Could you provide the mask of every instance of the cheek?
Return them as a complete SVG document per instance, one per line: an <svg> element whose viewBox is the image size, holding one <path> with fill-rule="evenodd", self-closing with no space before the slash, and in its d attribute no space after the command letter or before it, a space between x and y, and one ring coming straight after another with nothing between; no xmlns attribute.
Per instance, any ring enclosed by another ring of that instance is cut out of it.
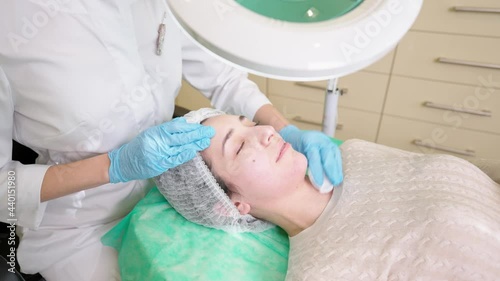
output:
<svg viewBox="0 0 500 281"><path fill-rule="evenodd" d="M268 161L264 161L260 160L256 157L251 157L239 164L234 173L236 181L238 179L238 186L249 186L254 188L273 181L275 180L275 176L273 174L272 167Z"/></svg>
<svg viewBox="0 0 500 281"><path fill-rule="evenodd" d="M294 156L293 160L295 168L298 169L302 170L305 175L307 169L308 163L307 158L302 154L298 152L294 152Z"/></svg>
<svg viewBox="0 0 500 281"><path fill-rule="evenodd" d="M305 156L303 154L293 151L290 158L284 163L284 166L286 166L284 173L286 174L282 175L287 178L289 182L293 183L304 179L307 169L307 160Z"/></svg>
<svg viewBox="0 0 500 281"><path fill-rule="evenodd" d="M247 161L242 162L233 173L233 182L235 185L243 188L243 192L254 198L259 198L272 196L275 194L280 194L289 190L293 190L296 185L304 178L307 166L307 160L302 154L298 153L291 158L278 164L273 162L267 161L258 157L249 157Z"/></svg>

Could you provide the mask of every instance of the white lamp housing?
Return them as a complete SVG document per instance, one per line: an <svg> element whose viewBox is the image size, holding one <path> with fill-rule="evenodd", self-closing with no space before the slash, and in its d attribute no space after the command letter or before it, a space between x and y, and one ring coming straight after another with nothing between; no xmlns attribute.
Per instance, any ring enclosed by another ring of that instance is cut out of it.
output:
<svg viewBox="0 0 500 281"><path fill-rule="evenodd" d="M246 8L233 0L166 0L170 12L183 29L197 42L206 49L236 67L242 68L246 71L262 76L284 80L302 81L321 80L343 76L355 72L372 64L392 50L412 25L420 10L423 0L365 0L351 11L340 17L324 21L299 23L278 20L263 16Z"/></svg>

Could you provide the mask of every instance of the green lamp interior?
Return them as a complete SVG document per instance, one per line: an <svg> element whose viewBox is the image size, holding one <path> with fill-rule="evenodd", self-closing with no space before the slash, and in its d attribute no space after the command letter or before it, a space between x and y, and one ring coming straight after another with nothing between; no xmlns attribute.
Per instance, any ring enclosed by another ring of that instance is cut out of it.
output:
<svg viewBox="0 0 500 281"><path fill-rule="evenodd" d="M336 18L344 15L358 6L364 0L234 0L241 5L261 15L271 18L284 21L301 23L312 22L319 22Z"/></svg>

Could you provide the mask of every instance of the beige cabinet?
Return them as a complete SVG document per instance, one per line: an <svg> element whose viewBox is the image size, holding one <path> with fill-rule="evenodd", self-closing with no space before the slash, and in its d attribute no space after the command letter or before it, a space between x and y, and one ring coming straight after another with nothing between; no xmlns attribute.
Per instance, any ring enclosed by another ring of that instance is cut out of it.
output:
<svg viewBox="0 0 500 281"><path fill-rule="evenodd" d="M500 28L499 14L500 10L500 2L497 0L428 0L424 2L422 10L412 29L420 31L481 36L498 37Z"/></svg>
<svg viewBox="0 0 500 281"><path fill-rule="evenodd" d="M342 90L343 94L339 99L338 120L335 137L341 139L357 138L375 142L382 112L395 52L391 52L381 60L363 71L339 79L338 88ZM268 79L268 97L277 109L293 124L302 129L310 129L321 130L327 81L307 82L294 82Z"/></svg>
<svg viewBox="0 0 500 281"><path fill-rule="evenodd" d="M496 38L435 33L414 31L410 31L403 39L398 46L398 50L394 65L393 74L420 78L430 80L437 80L447 82L460 84L477 85L481 79L488 79L490 76L493 81L500 81L500 37ZM500 87L500 82L495 86ZM500 21L500 14L497 19Z"/></svg>
<svg viewBox="0 0 500 281"><path fill-rule="evenodd" d="M339 87L346 92L339 100L338 125L335 135L339 139L359 138L415 152L430 153L447 153L466 158L482 157L489 158L500 158L500 76L500 16L491 12L500 7L500 2L493 0L442 0L438 1L425 1L421 14L412 29L402 40L396 50L375 64L357 73L339 79ZM304 83L280 81L268 79L268 94L270 99L292 123L304 129L321 129L326 81ZM489 13L468 11L481 8Z"/></svg>
<svg viewBox="0 0 500 281"><path fill-rule="evenodd" d="M359 138L419 153L447 153L469 159L479 157L500 159L500 13L500 0L430 0L424 2L422 12L412 28L396 48L381 60L361 71L339 79L338 86L344 94L339 98L338 123L335 137L342 139ZM303 129L321 130L324 107L326 81L308 82L297 82L283 81L252 76L261 89L290 122ZM193 101L194 90L184 87L177 102L189 109L209 105L208 101Z"/></svg>
<svg viewBox="0 0 500 281"><path fill-rule="evenodd" d="M500 135L484 133L479 131L462 129L459 127L452 127L443 125L417 121L411 119L395 117L388 115L384 115L379 133L378 142L389 146L419 153L445 153L468 159L479 158L500 159L500 149L497 148L500 143Z"/></svg>
<svg viewBox="0 0 500 281"><path fill-rule="evenodd" d="M392 78L384 110L384 114L395 116L438 124L446 126L500 134L500 89L491 88L487 89L481 87L439 82L412 78L396 76Z"/></svg>
<svg viewBox="0 0 500 281"><path fill-rule="evenodd" d="M476 158L489 158L500 159L500 69L500 2L493 0L443 0L439 1L425 1L421 14L412 29L398 45L376 142L411 151L427 153L447 153L469 159Z"/></svg>

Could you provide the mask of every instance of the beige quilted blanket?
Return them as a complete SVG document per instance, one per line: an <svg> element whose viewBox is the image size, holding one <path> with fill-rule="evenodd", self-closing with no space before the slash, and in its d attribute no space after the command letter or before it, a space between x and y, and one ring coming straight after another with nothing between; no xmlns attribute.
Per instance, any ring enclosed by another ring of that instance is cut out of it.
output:
<svg viewBox="0 0 500 281"><path fill-rule="evenodd" d="M359 140L349 140L342 145L345 180L341 188L335 190L340 197L336 203L333 199L315 224L291 239L287 280L500 280L500 186L477 167L462 159L444 155L424 155L407 152Z"/></svg>

